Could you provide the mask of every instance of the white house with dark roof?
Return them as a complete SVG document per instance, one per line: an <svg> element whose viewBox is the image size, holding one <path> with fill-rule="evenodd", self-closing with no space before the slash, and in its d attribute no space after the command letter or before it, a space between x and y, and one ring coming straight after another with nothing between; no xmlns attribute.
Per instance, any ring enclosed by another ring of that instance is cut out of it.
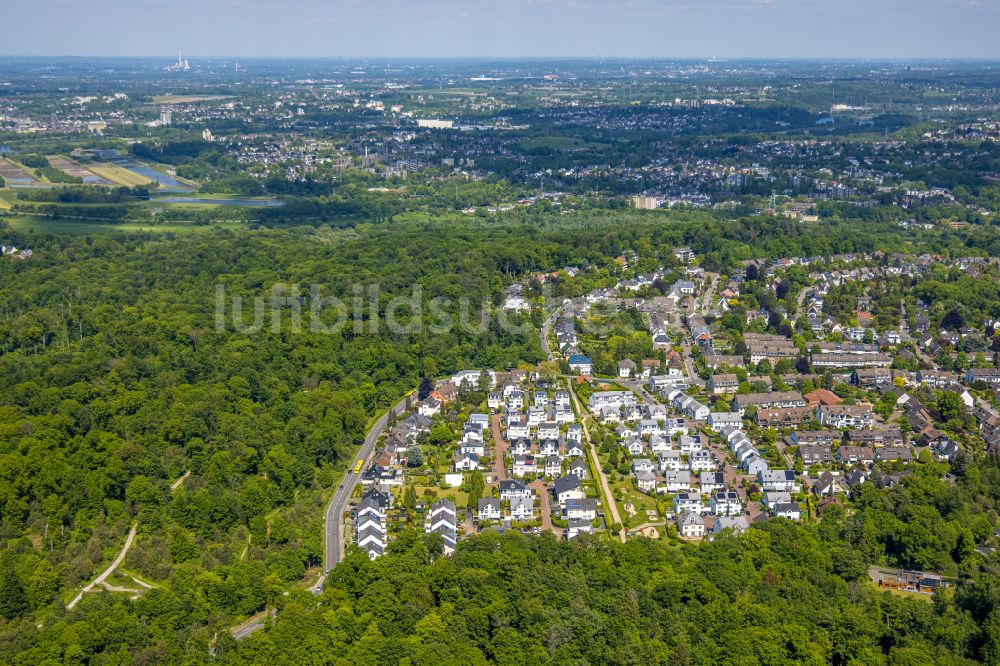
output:
<svg viewBox="0 0 1000 666"><path fill-rule="evenodd" d="M583 519L572 519L567 522L567 529L565 533L567 541L573 539L582 534L593 534L593 527L590 521Z"/></svg>
<svg viewBox="0 0 1000 666"><path fill-rule="evenodd" d="M695 492L688 492L686 493L679 493L675 495L673 505L675 514L680 514L686 511L692 511L700 514L704 513L705 507L701 493Z"/></svg>
<svg viewBox="0 0 1000 666"><path fill-rule="evenodd" d="M499 482L500 496L503 501L509 501L516 497L524 497L533 496L534 492L521 481L516 479L511 480L503 480Z"/></svg>
<svg viewBox="0 0 1000 666"><path fill-rule="evenodd" d="M779 503L775 504L772 510L775 517L788 518L786 519L797 521L801 519L801 510L799 504L795 502L791 502L787 503Z"/></svg>
<svg viewBox="0 0 1000 666"><path fill-rule="evenodd" d="M574 423L569 425L567 429L566 438L567 442L582 443L583 433L581 424Z"/></svg>
<svg viewBox="0 0 1000 666"><path fill-rule="evenodd" d="M764 491L774 491L794 493L800 491L801 485L793 470L768 470L759 472L757 476L758 481Z"/></svg>
<svg viewBox="0 0 1000 666"><path fill-rule="evenodd" d="M477 517L479 522L492 521L498 521L502 519L501 502L499 498L488 497L486 498L480 498L477 505Z"/></svg>
<svg viewBox="0 0 1000 666"><path fill-rule="evenodd" d="M738 494L734 491L722 491L711 494L710 502L710 509L711 513L717 516L734 516L743 514L743 506Z"/></svg>
<svg viewBox="0 0 1000 666"><path fill-rule="evenodd" d="M584 497L580 499L570 499L565 502L564 512L568 520L580 519L592 521L597 518L597 499Z"/></svg>
<svg viewBox="0 0 1000 666"><path fill-rule="evenodd" d="M714 432L720 432L724 428L739 430L743 430L743 420L742 415L738 412L710 412L708 419L708 425Z"/></svg>
<svg viewBox="0 0 1000 666"><path fill-rule="evenodd" d="M725 489L726 485L723 472L711 471L702 471L699 476L699 488L702 493L709 495Z"/></svg>
<svg viewBox="0 0 1000 666"><path fill-rule="evenodd" d="M691 490L691 478L690 471L686 470L670 471L664 472L664 482L662 488L662 492L672 493L687 492Z"/></svg>
<svg viewBox="0 0 1000 666"><path fill-rule="evenodd" d="M429 534L440 534L444 543L444 554L449 556L454 550L457 543L457 513L455 505L451 500L441 499L434 503L427 515L425 522L425 532Z"/></svg>
<svg viewBox="0 0 1000 666"><path fill-rule="evenodd" d="M552 485L552 492L557 502L563 507L569 499L581 499L585 497L581 482L577 477L570 476L560 477L555 479Z"/></svg>
<svg viewBox="0 0 1000 666"><path fill-rule="evenodd" d="M519 497L510 500L510 517L512 521L519 522L526 522L532 520L534 513L534 497Z"/></svg>
<svg viewBox="0 0 1000 666"><path fill-rule="evenodd" d="M679 535L684 538L700 538L704 536L705 532L704 520L700 514L692 511L687 511L677 516L677 527Z"/></svg>
<svg viewBox="0 0 1000 666"><path fill-rule="evenodd" d="M454 471L458 472L462 472L478 470L480 467L480 461L479 456L474 453L466 452L461 454L454 464Z"/></svg>
<svg viewBox="0 0 1000 666"><path fill-rule="evenodd" d="M688 461L689 469L693 472L712 471L718 469L718 461L715 456L711 451L704 449L692 452L688 457Z"/></svg>
<svg viewBox="0 0 1000 666"><path fill-rule="evenodd" d="M677 450L668 450L661 452L658 456L658 468L660 472L665 472L669 471L676 472L684 469L685 464L682 458L682 453Z"/></svg>

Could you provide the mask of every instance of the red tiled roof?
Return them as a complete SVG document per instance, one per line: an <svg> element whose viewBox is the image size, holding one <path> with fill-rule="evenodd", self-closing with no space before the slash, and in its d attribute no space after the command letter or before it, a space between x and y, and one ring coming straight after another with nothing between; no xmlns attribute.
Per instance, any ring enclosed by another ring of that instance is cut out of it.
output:
<svg viewBox="0 0 1000 666"><path fill-rule="evenodd" d="M825 389L817 389L808 393L803 396L810 406L825 405L837 405L841 403L842 399L834 393Z"/></svg>

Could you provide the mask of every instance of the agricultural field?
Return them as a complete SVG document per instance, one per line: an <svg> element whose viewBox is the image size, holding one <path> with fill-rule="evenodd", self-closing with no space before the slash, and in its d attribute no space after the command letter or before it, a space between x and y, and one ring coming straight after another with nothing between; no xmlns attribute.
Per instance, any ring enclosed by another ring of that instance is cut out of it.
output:
<svg viewBox="0 0 1000 666"><path fill-rule="evenodd" d="M73 177L80 178L85 184L100 185L112 185L111 181L96 174L87 168L76 162L66 157L58 155L51 155L46 157L51 165L51 166L68 174Z"/></svg>
<svg viewBox="0 0 1000 666"><path fill-rule="evenodd" d="M0 159L0 175L10 187L21 185L33 185L38 183L37 179L30 173L21 167L5 159Z"/></svg>
<svg viewBox="0 0 1000 666"><path fill-rule="evenodd" d="M89 167L89 171L105 180L117 185L131 187L139 185L147 185L153 182L152 180L125 168L110 164L101 164Z"/></svg>

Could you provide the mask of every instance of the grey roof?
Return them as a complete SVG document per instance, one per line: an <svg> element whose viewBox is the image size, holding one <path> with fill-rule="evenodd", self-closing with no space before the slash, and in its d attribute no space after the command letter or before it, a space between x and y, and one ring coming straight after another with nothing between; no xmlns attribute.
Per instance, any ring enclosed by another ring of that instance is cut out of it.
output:
<svg viewBox="0 0 1000 666"><path fill-rule="evenodd" d="M580 488L581 484L580 480L575 476L567 476L565 477L559 477L554 480L553 485L554 492L558 494L563 492Z"/></svg>

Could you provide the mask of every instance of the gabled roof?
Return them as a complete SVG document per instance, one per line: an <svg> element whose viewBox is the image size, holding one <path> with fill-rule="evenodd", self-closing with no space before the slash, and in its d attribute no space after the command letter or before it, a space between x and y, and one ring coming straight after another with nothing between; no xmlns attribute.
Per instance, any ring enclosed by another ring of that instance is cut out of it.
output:
<svg viewBox="0 0 1000 666"><path fill-rule="evenodd" d="M502 494L504 491L523 492L527 490L527 486L522 482L515 479L509 480L501 480L499 483L499 487Z"/></svg>
<svg viewBox="0 0 1000 666"><path fill-rule="evenodd" d="M565 477L559 477L554 480L553 485L554 492L557 494L564 492L578 489L581 485L579 478L575 476L567 476Z"/></svg>
<svg viewBox="0 0 1000 666"><path fill-rule="evenodd" d="M566 504L567 510L571 509L592 510L596 510L597 504L597 500L594 498L589 498L585 497L578 499L569 499Z"/></svg>

